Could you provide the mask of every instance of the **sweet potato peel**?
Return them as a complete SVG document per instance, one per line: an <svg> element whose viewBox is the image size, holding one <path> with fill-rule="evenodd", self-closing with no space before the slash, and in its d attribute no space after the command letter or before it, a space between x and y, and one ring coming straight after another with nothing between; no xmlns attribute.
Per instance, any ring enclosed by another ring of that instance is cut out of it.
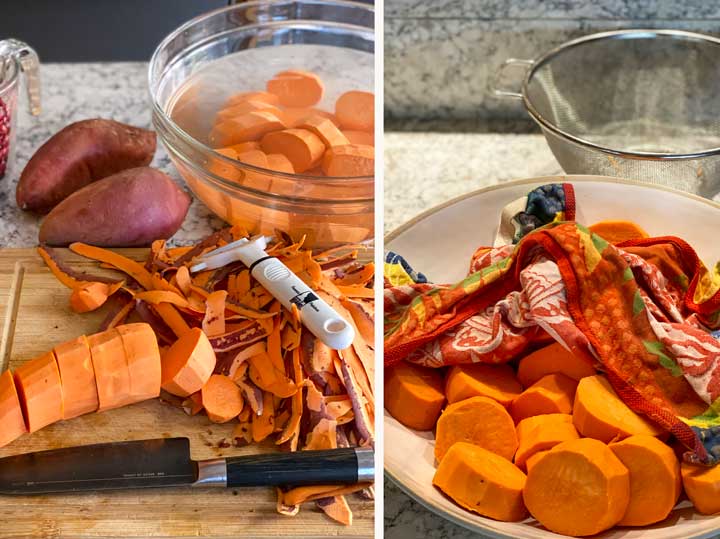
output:
<svg viewBox="0 0 720 539"><path fill-rule="evenodd" d="M295 243L288 234L277 232L266 252L279 258L356 328L356 338L350 349L333 351L304 329L298 309L287 310L254 279L246 267L239 262L216 270L190 274L189 267L198 255L249 235L237 226L218 231L193 246L169 247L163 239L154 242L146 260L141 263L110 250L78 243L69 246L73 252L97 262L99 266L121 272L117 280L76 272L61 261L57 251L41 246L37 250L53 274L72 291L92 285L92 290L108 291L109 302L101 329L106 330L125 322L140 319L150 324L161 346L170 346L189 331L203 331L217 357L215 371L237 384L246 405L234 420L233 442L236 446L270 441L290 451L374 445L374 401L373 300L374 264L361 264L357 259L360 246L352 245L315 253L303 247L304 237ZM330 517L348 526L353 516L344 495L368 489L368 484L310 486L278 491L278 512L295 515L303 503L314 501ZM184 399L172 398L164 401L208 422L199 391Z"/></svg>

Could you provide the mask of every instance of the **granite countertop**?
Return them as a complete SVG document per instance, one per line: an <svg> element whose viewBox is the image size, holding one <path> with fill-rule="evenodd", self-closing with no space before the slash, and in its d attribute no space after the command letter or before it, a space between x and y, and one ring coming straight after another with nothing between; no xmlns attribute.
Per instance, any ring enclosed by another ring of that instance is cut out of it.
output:
<svg viewBox="0 0 720 539"><path fill-rule="evenodd" d="M388 233L418 214L441 203L471 191L510 180L563 173L547 145L543 136L538 134L448 133L393 133L385 133L384 144L384 232Z"/></svg>
<svg viewBox="0 0 720 539"><path fill-rule="evenodd" d="M0 182L0 247L32 247L36 245L39 224L41 220L37 215L19 210L15 201L15 192L18 178L24 166L37 148L52 135L68 124L78 120L97 117L112 119L140 127L151 127L151 107L147 84L147 64L143 62L127 63L99 63L45 64L41 66L42 112L38 117L29 116L23 94L20 99L15 149L15 161ZM197 241L221 226L223 222L217 218L199 200L194 200L183 225L173 239L178 244ZM185 189L190 190L171 164L162 143L158 143L158 148L152 165L166 172Z"/></svg>

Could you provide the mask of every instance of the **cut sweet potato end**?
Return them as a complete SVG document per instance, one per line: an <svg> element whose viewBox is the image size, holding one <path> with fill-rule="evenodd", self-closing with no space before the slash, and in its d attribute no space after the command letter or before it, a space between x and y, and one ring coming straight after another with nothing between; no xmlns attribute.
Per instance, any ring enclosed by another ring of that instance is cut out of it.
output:
<svg viewBox="0 0 720 539"><path fill-rule="evenodd" d="M530 467L523 493L524 502L532 515L546 528L557 533L574 536L592 535L608 529L617 524L624 514L629 502L630 486L628 470L605 444L593 439L584 438L560 443Z"/></svg>
<svg viewBox="0 0 720 539"><path fill-rule="evenodd" d="M476 445L459 441L451 447L439 465L432 483L459 505L469 510L494 519L504 521L521 521L526 515L522 494L526 479L525 474L508 460Z"/></svg>
<svg viewBox="0 0 720 539"><path fill-rule="evenodd" d="M518 447L518 440L513 419L504 407L492 399L480 396L471 398L451 404L444 410L437 423L435 446L435 458L441 462L448 450L457 442L466 442L475 444L504 458L511 462Z"/></svg>
<svg viewBox="0 0 720 539"><path fill-rule="evenodd" d="M24 417L14 379L11 371L7 370L0 375L0 424L2 427L0 430L0 447L5 446L27 432L27 428Z"/></svg>
<svg viewBox="0 0 720 539"><path fill-rule="evenodd" d="M606 443L636 434L644 434L652 436L659 436L664 432L662 428L631 410L617 395L607 379L602 374L583 378L578 384L573 407L573 422L580 433L584 436L597 439Z"/></svg>
<svg viewBox="0 0 720 539"><path fill-rule="evenodd" d="M449 404L475 396L484 396L494 399L504 406L507 406L522 393L522 388L515 376L513 369L507 365L466 364L468 365L456 365L450 368L446 378L445 393Z"/></svg>
<svg viewBox="0 0 720 539"><path fill-rule="evenodd" d="M224 375L216 374L212 374L201 390L202 404L210 420L216 423L224 423L238 416L241 412L243 408L244 402L240 388L235 383L232 379Z"/></svg>
<svg viewBox="0 0 720 539"><path fill-rule="evenodd" d="M199 328L192 328L175 342L167 351L161 359L162 371L161 388L176 396L186 397L195 392L201 390L212 374L216 363L216 356L211 344L203 331Z"/></svg>
<svg viewBox="0 0 720 539"><path fill-rule="evenodd" d="M440 371L403 362L385 370L385 407L392 416L405 426L418 430L431 430L435 425L445 402L443 390L443 378Z"/></svg>
<svg viewBox="0 0 720 539"><path fill-rule="evenodd" d="M54 354L52 351L23 364L14 371L14 379L28 432L32 433L63 418L63 401L61 380Z"/></svg>

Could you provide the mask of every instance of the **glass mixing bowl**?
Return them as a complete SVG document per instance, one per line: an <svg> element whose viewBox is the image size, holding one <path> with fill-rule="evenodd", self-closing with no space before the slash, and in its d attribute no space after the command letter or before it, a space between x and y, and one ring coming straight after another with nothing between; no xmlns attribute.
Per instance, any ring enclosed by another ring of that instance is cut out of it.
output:
<svg viewBox="0 0 720 539"><path fill-rule="evenodd" d="M150 62L149 83L153 106L153 124L174 165L196 196L216 214L227 222L245 227L251 233L273 234L277 230L287 231L295 240L305 235L307 245L322 248L349 242L358 242L372 237L374 220L374 177L319 177L311 175L281 173L245 164L214 151L192 125L206 125L208 116L199 104L203 89L183 90L188 80L209 65L230 55L236 55L238 61L261 53L272 64L273 52L299 51L294 58L305 56L307 66L318 66L317 45L336 54L368 53L370 61L374 50L374 13L371 7L355 2L299 0L270 2L266 1L248 2L223 8L195 18L174 31L158 46ZM357 78L358 63L350 61L332 76L335 81ZM235 92L265 89L256 87L234 88ZM177 122L179 109L183 119L194 118L194 122ZM257 64L258 71L268 66ZM329 63L320 62L319 70ZM372 90L372 70L369 85Z"/></svg>

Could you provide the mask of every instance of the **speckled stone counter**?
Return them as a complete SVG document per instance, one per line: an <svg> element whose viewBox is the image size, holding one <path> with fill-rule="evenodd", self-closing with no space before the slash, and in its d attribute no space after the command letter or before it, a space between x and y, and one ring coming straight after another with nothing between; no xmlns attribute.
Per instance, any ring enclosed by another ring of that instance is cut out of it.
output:
<svg viewBox="0 0 720 539"><path fill-rule="evenodd" d="M15 191L19 175L27 161L37 148L52 135L71 122L94 117L108 118L142 127L151 127L151 107L147 84L147 63L86 63L82 64L46 64L41 67L42 99L42 114L36 118L29 115L22 94L20 103L14 163L0 182L0 247L31 247L37 244L38 227L41 220L39 216L18 210L15 200ZM221 226L223 221L217 219L199 200L194 200L183 225L173 239L178 243L186 243L198 240ZM152 165L171 175L184 189L189 190L170 163L164 148L160 142Z"/></svg>
<svg viewBox="0 0 720 539"><path fill-rule="evenodd" d="M546 144L543 136L531 134L423 133L385 133L385 150L384 197L385 233L389 232L423 211L450 199L480 188L515 179L563 173Z"/></svg>

